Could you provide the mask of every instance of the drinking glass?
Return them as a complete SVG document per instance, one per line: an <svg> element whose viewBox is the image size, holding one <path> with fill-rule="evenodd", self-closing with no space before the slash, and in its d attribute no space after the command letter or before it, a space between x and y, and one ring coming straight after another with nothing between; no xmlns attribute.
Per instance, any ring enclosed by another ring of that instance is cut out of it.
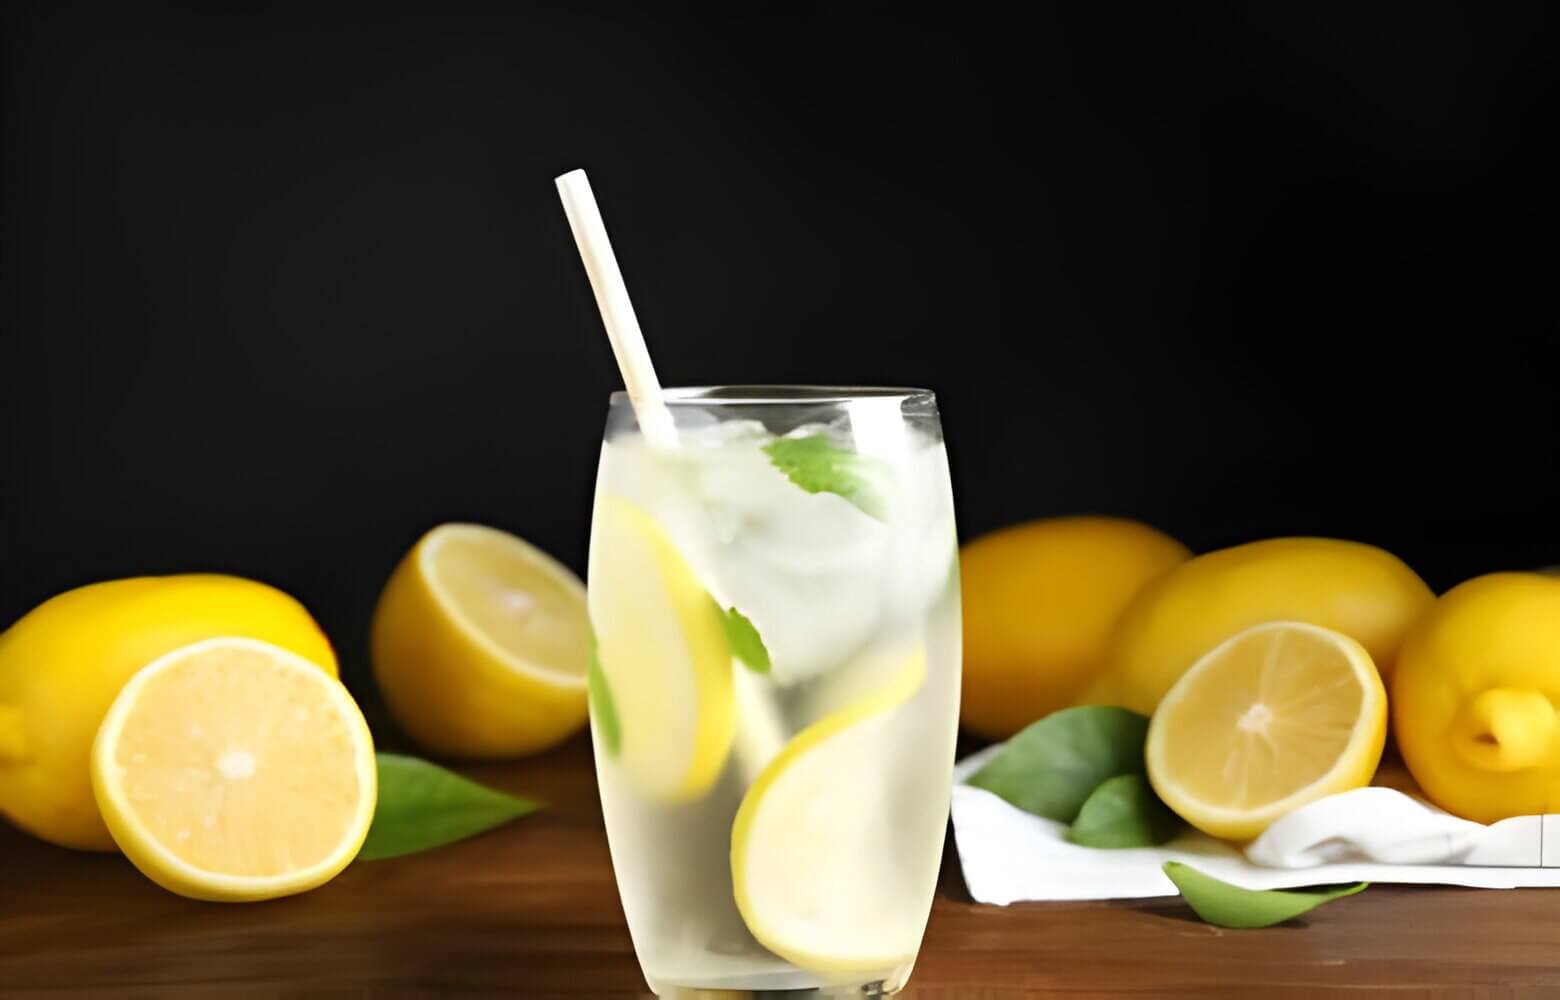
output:
<svg viewBox="0 0 1560 1000"><path fill-rule="evenodd" d="M667 389L676 442L646 440L624 393L611 396L593 510L587 594L595 644L590 673L590 711L599 789L619 892L643 975L656 994L888 995L908 979L932 903L946 828L958 706L961 645L956 532L948 466L934 395L920 389L777 386Z"/></svg>

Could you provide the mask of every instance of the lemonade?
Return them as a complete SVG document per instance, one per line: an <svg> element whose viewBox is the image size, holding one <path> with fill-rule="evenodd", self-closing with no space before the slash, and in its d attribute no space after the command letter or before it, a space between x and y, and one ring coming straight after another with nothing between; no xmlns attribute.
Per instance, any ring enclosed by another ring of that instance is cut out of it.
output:
<svg viewBox="0 0 1560 1000"><path fill-rule="evenodd" d="M635 948L651 988L663 996L693 990L891 992L905 983L924 929L942 857L958 706L961 641L952 494L933 396L915 390L759 388L667 391L676 443L647 441L622 393L614 396L598 475L588 579L588 603L595 644L588 685L598 778L616 876Z"/></svg>

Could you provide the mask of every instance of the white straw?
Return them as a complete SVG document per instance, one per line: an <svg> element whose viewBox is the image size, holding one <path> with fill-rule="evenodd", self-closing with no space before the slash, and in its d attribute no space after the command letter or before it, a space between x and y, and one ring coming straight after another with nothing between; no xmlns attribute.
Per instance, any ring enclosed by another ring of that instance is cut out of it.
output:
<svg viewBox="0 0 1560 1000"><path fill-rule="evenodd" d="M555 182L591 285L638 424L647 441L655 446L674 447L677 441L675 425L665 405L662 390L612 248L596 201L584 170L576 169L556 178Z"/></svg>

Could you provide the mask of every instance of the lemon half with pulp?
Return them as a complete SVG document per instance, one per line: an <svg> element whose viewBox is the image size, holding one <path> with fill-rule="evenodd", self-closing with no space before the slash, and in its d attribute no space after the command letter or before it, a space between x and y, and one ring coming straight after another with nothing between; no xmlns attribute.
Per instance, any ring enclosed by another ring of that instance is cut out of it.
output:
<svg viewBox="0 0 1560 1000"><path fill-rule="evenodd" d="M555 745L579 730L585 721L589 632L583 585L570 570L524 540L495 528L452 522L432 529L418 542L393 573L376 607L371 630L371 651L375 675L393 717L420 746L441 755L472 758L502 758L537 752Z"/></svg>
<svg viewBox="0 0 1560 1000"><path fill-rule="evenodd" d="M114 840L136 867L158 884L180 895L215 901L262 900L309 890L333 878L358 854L375 812L377 777L372 739L361 712L343 686L316 665L284 649L253 639L215 638L178 649L153 662L129 681L107 714L93 746L92 776L97 802Z"/></svg>
<svg viewBox="0 0 1560 1000"><path fill-rule="evenodd" d="M91 747L102 720L122 688L141 668L174 649L216 636L245 636L270 642L297 653L333 677L338 671L331 645L305 608L293 597L257 581L214 574L190 574L116 580L82 586L49 599L0 634L0 819L9 818L21 828L52 843L81 850L112 851L116 847L94 801L90 770Z"/></svg>
<svg viewBox="0 0 1560 1000"><path fill-rule="evenodd" d="M1302 623L1280 622L1249 628L1218 646L1183 675L1164 697L1150 723L1145 751L1148 775L1155 791L1168 806L1194 826L1211 835L1232 840L1250 840L1288 812L1327 795L1368 784L1375 773L1385 742L1387 701L1381 678L1364 646L1341 633Z"/></svg>

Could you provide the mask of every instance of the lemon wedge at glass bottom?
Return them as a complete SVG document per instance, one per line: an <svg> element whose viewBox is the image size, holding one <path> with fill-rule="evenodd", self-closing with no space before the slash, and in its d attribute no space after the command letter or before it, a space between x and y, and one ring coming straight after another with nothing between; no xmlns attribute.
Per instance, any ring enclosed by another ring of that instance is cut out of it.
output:
<svg viewBox="0 0 1560 1000"><path fill-rule="evenodd" d="M371 625L371 650L374 672L387 705L397 722L422 747L440 755L470 758L504 758L544 751L578 731L585 723L589 629L583 585L571 571L519 537L478 524L449 523L426 533L396 568L381 595Z"/></svg>
<svg viewBox="0 0 1560 1000"><path fill-rule="evenodd" d="M588 599L601 675L591 689L598 728L610 717L612 737L602 741L608 755L641 793L660 802L681 802L698 798L714 784L724 767L732 744L736 717L733 684L733 659L719 609L660 525L641 509L621 499L603 498L593 517Z"/></svg>
<svg viewBox="0 0 1560 1000"><path fill-rule="evenodd" d="M360 711L341 683L304 658L256 639L217 638L182 647L152 662L129 681L105 717L93 747L92 776L97 803L116 843L137 868L160 885L183 896L214 901L250 901L295 894L324 884L349 864L362 845L375 811L377 779L372 737Z"/></svg>
<svg viewBox="0 0 1560 1000"><path fill-rule="evenodd" d="M1387 701L1381 678L1364 646L1341 633L1307 624L1281 622L1246 629L1208 653L1178 680L1157 708L1150 724L1145 751L1148 776L1159 797L1185 820L1210 835L1233 840L1253 839L1278 819L1302 805L1332 794L1369 784L1379 763L1386 735Z"/></svg>
<svg viewBox="0 0 1560 1000"><path fill-rule="evenodd" d="M895 708L909 700L923 684L927 670L924 649L905 655L897 669L874 693L801 731L769 764L747 792L736 815L732 831L731 862L735 900L748 929L763 946L798 967L825 976L886 971L912 961L925 926L924 906L904 896L912 880L900 867L905 861L884 848L882 825L894 822L892 777L883 764L896 748L887 730Z"/></svg>

